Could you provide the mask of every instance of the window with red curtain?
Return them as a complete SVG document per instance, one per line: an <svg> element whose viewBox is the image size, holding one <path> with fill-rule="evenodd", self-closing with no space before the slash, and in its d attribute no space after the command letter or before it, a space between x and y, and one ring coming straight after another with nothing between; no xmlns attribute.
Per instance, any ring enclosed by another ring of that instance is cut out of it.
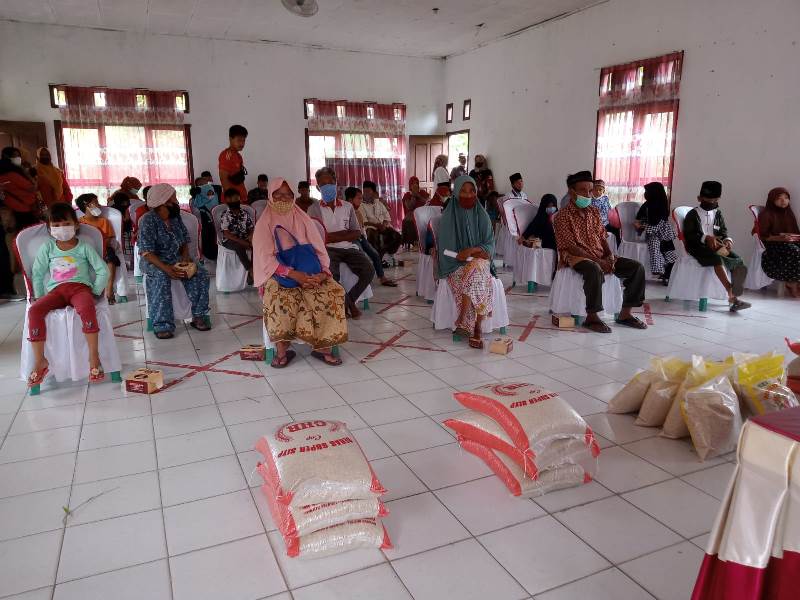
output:
<svg viewBox="0 0 800 600"><path fill-rule="evenodd" d="M175 186L181 200L186 199L190 185L189 145L189 126L183 124L183 114L187 106L187 94L182 91L162 91L65 86L56 86L53 90L54 97L61 114L60 133L58 137L59 151L66 177L76 195L82 193L96 193L103 201L115 191L126 176L134 176L147 185L164 182Z"/></svg>
<svg viewBox="0 0 800 600"><path fill-rule="evenodd" d="M676 52L663 56L602 68L600 80L600 106L598 111L595 177L605 180L607 193L613 204L625 201L643 201L643 185L653 181L661 182L669 193L672 181L679 102L679 90L684 52Z"/></svg>
<svg viewBox="0 0 800 600"><path fill-rule="evenodd" d="M405 180L406 146L405 135L406 107L402 104L382 104L378 103L307 99L305 103L305 114L308 119L308 153L309 179L313 187L316 183L314 176L316 170L323 166L330 166L335 170L340 193L348 186L360 187L365 179L377 183L381 197L388 202L395 226L399 227L402 219L401 199L407 184Z"/></svg>

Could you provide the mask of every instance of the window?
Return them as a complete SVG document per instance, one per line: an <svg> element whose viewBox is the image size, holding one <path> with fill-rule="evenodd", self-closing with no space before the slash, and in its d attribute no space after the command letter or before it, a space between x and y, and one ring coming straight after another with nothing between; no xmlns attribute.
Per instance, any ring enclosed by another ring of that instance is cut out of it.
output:
<svg viewBox="0 0 800 600"><path fill-rule="evenodd" d="M402 119L402 109L398 107L394 107L393 112L395 121L401 121Z"/></svg>
<svg viewBox="0 0 800 600"><path fill-rule="evenodd" d="M453 104L449 102L446 106L446 123L452 123L453 121Z"/></svg>
<svg viewBox="0 0 800 600"><path fill-rule="evenodd" d="M375 115L375 110L373 106L367 106L366 109L366 113L367 119L374 119Z"/></svg>
<svg viewBox="0 0 800 600"><path fill-rule="evenodd" d="M315 117L315 109L314 102L310 100L304 100L304 118L307 119Z"/></svg>
<svg viewBox="0 0 800 600"><path fill-rule="evenodd" d="M94 95L94 104L96 108L106 108L106 93L101 91L102 92L94 92L93 97Z"/></svg>
<svg viewBox="0 0 800 600"><path fill-rule="evenodd" d="M189 112L188 105L188 96L186 93L182 93L175 96L175 107L177 111L184 112Z"/></svg>
<svg viewBox="0 0 800 600"><path fill-rule="evenodd" d="M598 111L595 165L595 176L605 181L608 195L613 204L625 201L642 201L644 184L654 181L661 182L669 192L672 181L679 102L679 92L683 53L677 52L669 55L604 68L601 72L599 89L600 107Z"/></svg>
<svg viewBox="0 0 800 600"><path fill-rule="evenodd" d="M147 102L147 98L146 94L142 93L136 95L135 100L136 104L136 108L140 110L146 110L148 106ZM176 99L177 101L177 96Z"/></svg>
<svg viewBox="0 0 800 600"><path fill-rule="evenodd" d="M464 154L468 159L469 155L469 130L465 130L461 131L447 133L448 141L448 171L452 171L452 169L459 165L458 154Z"/></svg>
<svg viewBox="0 0 800 600"><path fill-rule="evenodd" d="M463 112L462 117L464 121L470 120L471 112L471 99L469 99L464 101L463 106Z"/></svg>
<svg viewBox="0 0 800 600"><path fill-rule="evenodd" d="M346 117L346 107L343 105L337 105L336 108L336 114L339 119L342 119Z"/></svg>
<svg viewBox="0 0 800 600"><path fill-rule="evenodd" d="M51 107L56 108L66 106L66 94L64 88L56 86L50 86L51 92Z"/></svg>

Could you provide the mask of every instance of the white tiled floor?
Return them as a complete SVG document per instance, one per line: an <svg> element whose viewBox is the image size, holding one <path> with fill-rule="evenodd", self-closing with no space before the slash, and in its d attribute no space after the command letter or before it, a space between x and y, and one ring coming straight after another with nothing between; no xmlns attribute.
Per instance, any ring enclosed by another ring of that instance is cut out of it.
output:
<svg viewBox="0 0 800 600"><path fill-rule="evenodd" d="M699 348L718 359L732 351L784 351L783 336L800 337L795 301L753 294L754 309L732 316L719 304L702 314L679 303L663 303L663 287L647 288L655 324L643 333L613 326L612 335L552 330L549 325L546 294L527 295L517 287L507 296L515 349L506 357L470 350L428 324L429 306L414 296L413 267L394 271L401 280L398 290L379 287L363 320L350 323L350 342L341 349L346 366L334 370L308 357L308 348L299 345L297 360L285 372L230 357L213 367L240 374L216 372L203 368L261 336L259 313L256 293L213 295L213 332L200 333L180 325L176 339L162 342L143 332L141 307L135 301L112 308L116 324L135 322L119 329L118 343L126 370L149 363L164 370L168 382L187 377L154 396L126 395L119 385L48 384L39 397L28 397L18 375L23 306L0 305L0 598L22 600L140 599L155 600L322 600L354 598L600 600L684 599L689 596L707 537L733 466L730 457L699 463L688 442L659 438L657 430L634 426L632 416L605 415L606 402L654 353L673 352L686 357ZM395 547L389 551L362 550L312 562L287 558L252 471L259 457L251 448L257 437L291 418L334 418L347 421L388 491L386 525ZM441 421L460 410L451 393L485 381L530 380L560 392L592 425L604 448L595 482L532 500L514 499L479 460L461 451ZM372 359L361 360L403 329L409 331ZM518 339L533 314L542 315L526 341ZM383 309L403 294L411 297L401 305ZM65 521L64 505L74 511Z"/></svg>

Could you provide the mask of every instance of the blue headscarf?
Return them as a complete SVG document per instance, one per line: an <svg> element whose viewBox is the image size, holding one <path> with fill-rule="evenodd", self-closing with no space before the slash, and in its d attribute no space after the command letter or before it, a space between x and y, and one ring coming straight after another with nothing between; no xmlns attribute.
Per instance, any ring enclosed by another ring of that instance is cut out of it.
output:
<svg viewBox="0 0 800 600"><path fill-rule="evenodd" d="M199 210L206 210L210 212L213 208L219 204L219 200L212 184L205 184L200 187L198 193L192 198L191 205Z"/></svg>

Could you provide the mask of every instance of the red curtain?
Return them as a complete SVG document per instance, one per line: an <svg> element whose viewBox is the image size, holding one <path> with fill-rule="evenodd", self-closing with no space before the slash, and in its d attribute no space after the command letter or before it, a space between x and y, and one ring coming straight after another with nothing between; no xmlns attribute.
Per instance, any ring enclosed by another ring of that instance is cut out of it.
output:
<svg viewBox="0 0 800 600"><path fill-rule="evenodd" d="M682 51L663 56L605 68L600 73L600 108L598 112L595 176L605 181L608 194L613 203L642 200L643 191L642 186L649 182L659 181L670 191L674 161L675 140L679 103L678 99L683 57Z"/></svg>

